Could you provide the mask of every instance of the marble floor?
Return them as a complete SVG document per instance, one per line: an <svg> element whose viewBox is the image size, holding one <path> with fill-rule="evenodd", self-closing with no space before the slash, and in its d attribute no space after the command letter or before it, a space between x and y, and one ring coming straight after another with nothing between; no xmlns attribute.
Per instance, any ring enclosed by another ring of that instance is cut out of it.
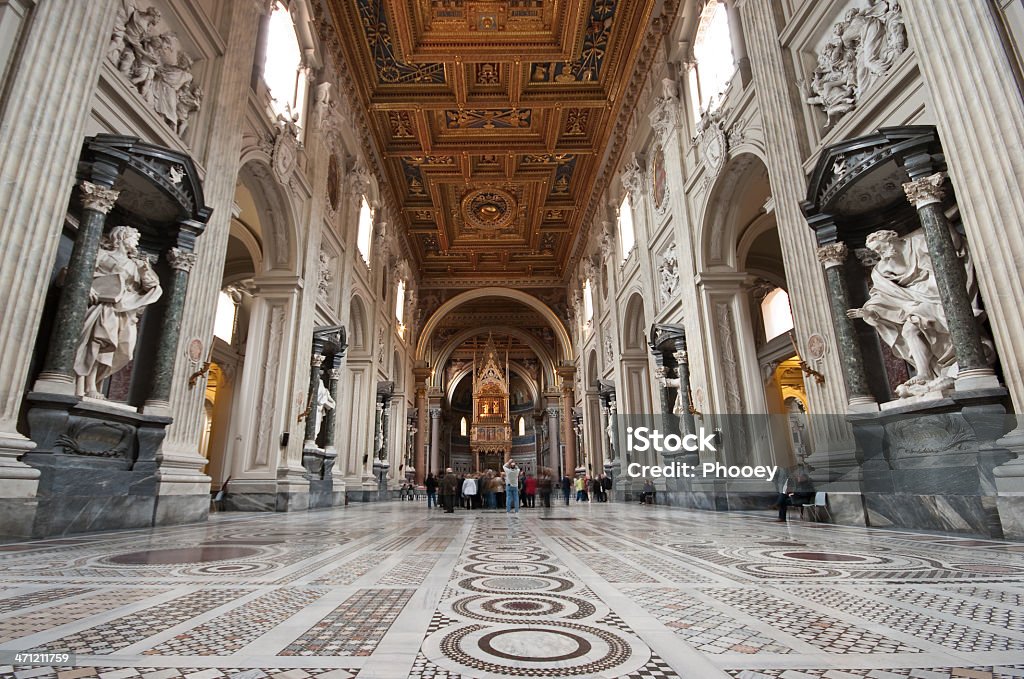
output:
<svg viewBox="0 0 1024 679"><path fill-rule="evenodd" d="M279 677L283 679L518 677L853 679L1024 677L1024 544L927 534L857 529L799 522L774 524L772 512L726 514L615 504L585 504L509 515L494 510L445 514L413 503L394 502L296 514L222 514L201 525L89 535L0 546L0 676L21 679L100 677L104 679L195 679ZM72 653L68 666L56 667L15 659L14 652Z"/></svg>

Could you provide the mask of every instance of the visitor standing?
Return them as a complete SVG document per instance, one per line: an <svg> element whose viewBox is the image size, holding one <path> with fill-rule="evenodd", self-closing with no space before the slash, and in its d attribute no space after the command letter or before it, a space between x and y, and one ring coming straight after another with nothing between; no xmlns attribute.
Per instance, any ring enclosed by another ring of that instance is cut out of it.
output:
<svg viewBox="0 0 1024 679"><path fill-rule="evenodd" d="M517 514L519 510L519 482L520 470L514 460L510 459L503 467L505 478L506 508L506 513L512 512Z"/></svg>
<svg viewBox="0 0 1024 679"><path fill-rule="evenodd" d="M463 482L462 488L462 492L464 507L466 509L472 509L478 495L478 486L477 479L472 476L467 476Z"/></svg>
<svg viewBox="0 0 1024 679"><path fill-rule="evenodd" d="M523 482L524 496L525 500L524 507L535 508L535 500L538 486L537 479L531 474L527 474Z"/></svg>
<svg viewBox="0 0 1024 679"><path fill-rule="evenodd" d="M441 484L442 500L445 513L454 513L455 500L459 484L459 480L451 468L447 468Z"/></svg>
<svg viewBox="0 0 1024 679"><path fill-rule="evenodd" d="M431 471L425 481L425 485L427 497L427 501L428 509L432 507L438 507L437 498L437 490L439 483L437 479Z"/></svg>
<svg viewBox="0 0 1024 679"><path fill-rule="evenodd" d="M570 494L572 486L572 481L568 475L564 475L561 480L561 488L563 495L565 505L568 506L570 502Z"/></svg>

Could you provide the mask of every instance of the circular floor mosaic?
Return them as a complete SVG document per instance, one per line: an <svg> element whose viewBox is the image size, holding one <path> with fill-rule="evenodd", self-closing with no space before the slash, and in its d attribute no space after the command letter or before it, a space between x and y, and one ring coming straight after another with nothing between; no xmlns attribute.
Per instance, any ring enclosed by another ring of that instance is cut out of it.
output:
<svg viewBox="0 0 1024 679"><path fill-rule="evenodd" d="M505 623L517 619L531 619L544 618L580 620L607 614L607 608L599 602L596 604L579 598L561 595L549 595L530 593L522 595L496 596L479 595L460 598L449 604L451 614L488 622Z"/></svg>
<svg viewBox="0 0 1024 679"><path fill-rule="evenodd" d="M566 579L550 576L497 576L493 577L475 577L464 579L458 583L459 587L472 592L491 593L511 593L526 591L536 591L559 592L568 591L576 585L572 582Z"/></svg>
<svg viewBox="0 0 1024 679"><path fill-rule="evenodd" d="M594 626L565 622L546 622L529 625L471 625L442 629L427 637L423 645L423 652L431 661L450 671L474 677L571 677L622 676L638 670L650 660L650 649L631 635Z"/></svg>
<svg viewBox="0 0 1024 679"><path fill-rule="evenodd" d="M161 549L138 551L114 555L106 558L105 562L122 565L175 565L214 562L256 556L265 552L261 549L249 546L202 546L194 547Z"/></svg>
<svg viewBox="0 0 1024 679"><path fill-rule="evenodd" d="M483 575L545 575L557 573L559 569L552 564L538 563L474 563L463 565L462 570L468 573Z"/></svg>

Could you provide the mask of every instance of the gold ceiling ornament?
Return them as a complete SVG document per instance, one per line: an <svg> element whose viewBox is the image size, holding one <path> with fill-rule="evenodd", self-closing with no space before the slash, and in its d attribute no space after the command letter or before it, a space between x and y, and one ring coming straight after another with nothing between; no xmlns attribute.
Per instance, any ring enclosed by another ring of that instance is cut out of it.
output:
<svg viewBox="0 0 1024 679"><path fill-rule="evenodd" d="M517 215L517 203L515 198L512 194L497 188L485 188L470 191L462 200L462 213L466 224L479 229L492 230L501 229L510 225Z"/></svg>

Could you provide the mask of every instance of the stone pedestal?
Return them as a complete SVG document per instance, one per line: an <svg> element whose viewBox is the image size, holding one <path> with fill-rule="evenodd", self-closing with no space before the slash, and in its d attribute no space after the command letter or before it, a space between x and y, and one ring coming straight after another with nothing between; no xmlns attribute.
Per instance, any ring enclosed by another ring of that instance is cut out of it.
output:
<svg viewBox="0 0 1024 679"><path fill-rule="evenodd" d="M996 500L996 483L992 471L1013 455L996 444L1012 420L1006 416L1007 391L1003 388L970 392L955 391L949 398L889 408L878 413L850 415L861 463L860 486L866 525L966 533L1000 538L1004 535ZM840 513L832 513L837 522L856 521L858 515L855 498L837 498Z"/></svg>
<svg viewBox="0 0 1024 679"><path fill-rule="evenodd" d="M37 448L24 457L26 462L41 472L38 494L38 510L32 532L37 537L102 530L148 527L156 524L158 451L171 418L140 414L133 409L99 401L57 394L33 392L26 397L31 404L29 418ZM180 522L205 519L202 515L180 517ZM173 509L165 508L165 514L174 515Z"/></svg>

